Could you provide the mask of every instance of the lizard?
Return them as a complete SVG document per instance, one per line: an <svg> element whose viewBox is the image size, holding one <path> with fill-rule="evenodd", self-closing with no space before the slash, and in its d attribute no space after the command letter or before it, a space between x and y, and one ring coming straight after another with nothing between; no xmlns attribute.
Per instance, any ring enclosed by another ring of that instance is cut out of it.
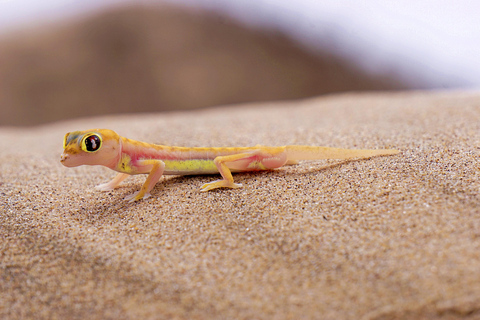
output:
<svg viewBox="0 0 480 320"><path fill-rule="evenodd" d="M141 174L149 174L140 190L126 197L125 200L136 201L150 197L150 192L163 175L221 174L222 179L207 183L202 186L200 191L204 192L220 188L238 188L243 185L234 182L232 172L261 171L274 169L287 165L297 164L301 160L340 159L363 158L398 154L400 151L393 149L348 149L314 146L289 145L285 146L265 146L259 145L252 147L189 147L167 146L132 140L118 135L115 131L107 129L94 129L90 130L65 133L63 144L64 149L60 161L65 167L74 167L82 165L101 165L118 172L114 179L109 182L98 185L96 189L102 191L109 191L114 189L130 175Z"/></svg>

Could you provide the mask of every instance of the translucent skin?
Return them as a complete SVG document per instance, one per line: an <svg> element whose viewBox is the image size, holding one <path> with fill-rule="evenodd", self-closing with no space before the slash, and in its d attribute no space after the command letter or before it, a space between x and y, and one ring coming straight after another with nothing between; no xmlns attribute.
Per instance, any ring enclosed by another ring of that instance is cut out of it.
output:
<svg viewBox="0 0 480 320"><path fill-rule="evenodd" d="M300 160L340 159L361 158L398 154L399 150L389 149L361 150L297 145L274 147L263 146L245 147L211 148L194 148L157 145L128 139L120 136L114 131L107 129L94 129L83 131L77 131L66 134L64 140L64 151L61 156L61 163L67 167L74 167L82 165L102 165L120 173L112 181L97 186L97 190L106 191L112 190L130 175L137 174L149 174L141 189L125 199L132 201L136 201L150 196L150 191L164 174L184 175L193 174L216 174L220 173L223 179L217 180L203 185L200 191L207 191L223 187L230 188L238 188L242 185L233 182L232 172L258 171L278 168L285 165L296 164Z"/></svg>

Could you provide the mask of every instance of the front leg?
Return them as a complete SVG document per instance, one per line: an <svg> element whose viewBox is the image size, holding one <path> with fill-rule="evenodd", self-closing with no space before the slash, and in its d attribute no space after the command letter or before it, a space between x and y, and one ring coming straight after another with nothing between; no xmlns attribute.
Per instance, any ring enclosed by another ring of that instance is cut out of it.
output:
<svg viewBox="0 0 480 320"><path fill-rule="evenodd" d="M131 202L140 200L145 198L151 197L150 192L159 180L163 174L165 166L164 162L160 160L139 160L135 165L137 173L149 173L148 177L140 190L129 196L125 197L125 200L129 200Z"/></svg>
<svg viewBox="0 0 480 320"><path fill-rule="evenodd" d="M119 173L114 179L109 182L101 184L95 187L96 190L105 191L109 191L114 189L123 181L131 175L124 173Z"/></svg>

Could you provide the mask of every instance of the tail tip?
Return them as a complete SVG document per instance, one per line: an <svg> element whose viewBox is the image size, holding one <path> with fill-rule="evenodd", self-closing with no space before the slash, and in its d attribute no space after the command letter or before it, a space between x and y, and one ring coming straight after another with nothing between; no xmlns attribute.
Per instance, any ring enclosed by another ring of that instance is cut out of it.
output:
<svg viewBox="0 0 480 320"><path fill-rule="evenodd" d="M383 152L384 150L383 154L386 155L395 155L401 153L401 151L396 149L384 149Z"/></svg>

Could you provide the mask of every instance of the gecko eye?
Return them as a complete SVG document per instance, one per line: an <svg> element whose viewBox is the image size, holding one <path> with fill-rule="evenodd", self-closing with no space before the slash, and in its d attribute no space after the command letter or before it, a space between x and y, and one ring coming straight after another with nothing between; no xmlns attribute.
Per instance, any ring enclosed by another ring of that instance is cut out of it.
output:
<svg viewBox="0 0 480 320"><path fill-rule="evenodd" d="M82 149L83 150L87 152L94 152L98 150L101 147L102 141L99 135L93 134L92 135L88 135L84 137L81 145Z"/></svg>

